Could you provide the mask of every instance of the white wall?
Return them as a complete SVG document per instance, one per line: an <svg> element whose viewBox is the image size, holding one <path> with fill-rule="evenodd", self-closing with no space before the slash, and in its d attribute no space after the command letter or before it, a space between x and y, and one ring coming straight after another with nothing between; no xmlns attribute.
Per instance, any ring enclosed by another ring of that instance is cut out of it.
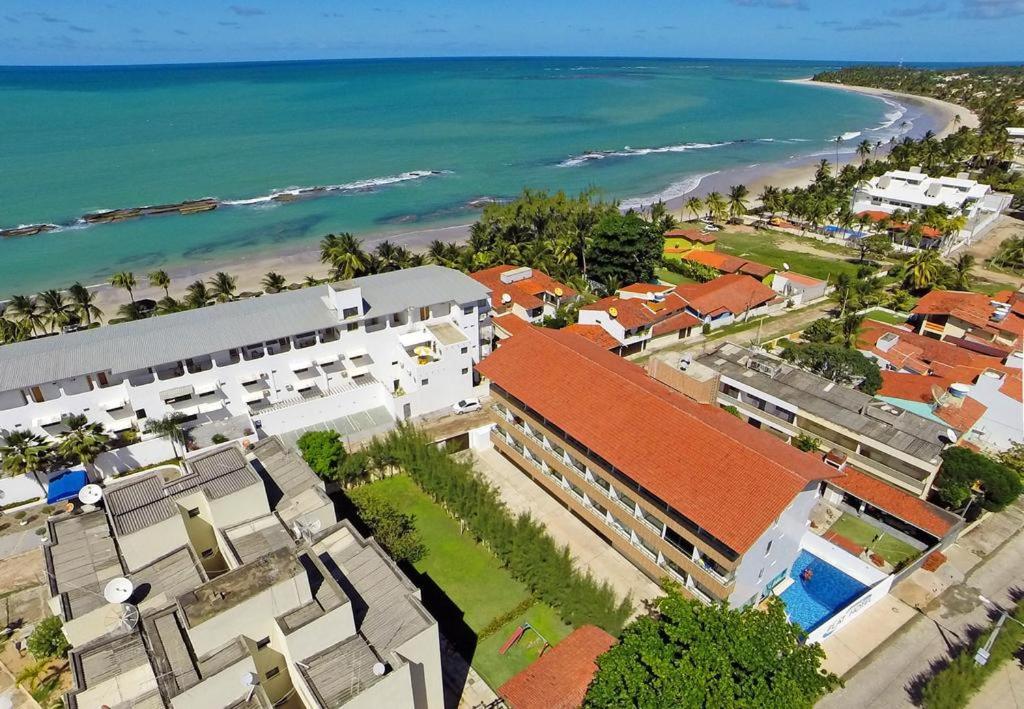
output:
<svg viewBox="0 0 1024 709"><path fill-rule="evenodd" d="M0 478L0 492L4 493L0 501L0 505L9 505L24 501L31 501L45 496L45 492L41 485L29 475L20 475L18 476Z"/></svg>
<svg viewBox="0 0 1024 709"><path fill-rule="evenodd" d="M810 633L806 642L811 643L817 643L835 633L887 595L892 585L894 576L888 576L866 592L833 617Z"/></svg>
<svg viewBox="0 0 1024 709"><path fill-rule="evenodd" d="M106 478L138 468L152 465L166 461L175 457L174 448L168 438L154 438L149 440L141 441L132 445L100 454L97 458L94 465L98 475L102 478Z"/></svg>
<svg viewBox="0 0 1024 709"><path fill-rule="evenodd" d="M369 409L390 404L391 395L384 390L384 385L376 381L364 386L356 387L339 394L310 400L292 405L273 411L265 411L253 416L253 421L259 423L262 431L269 435L284 433Z"/></svg>
<svg viewBox="0 0 1024 709"><path fill-rule="evenodd" d="M886 574L812 532L807 530L800 542L800 547L814 555L865 585L870 586L886 578Z"/></svg>

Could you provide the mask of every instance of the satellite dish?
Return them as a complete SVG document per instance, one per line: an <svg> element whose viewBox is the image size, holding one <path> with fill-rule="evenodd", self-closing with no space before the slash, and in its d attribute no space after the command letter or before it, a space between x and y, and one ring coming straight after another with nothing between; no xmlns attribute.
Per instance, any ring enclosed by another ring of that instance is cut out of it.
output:
<svg viewBox="0 0 1024 709"><path fill-rule="evenodd" d="M138 609L135 605L128 603L121 603L108 606L108 611L106 615L107 628L107 632L111 633L119 631L131 631L137 626L139 619L139 613Z"/></svg>
<svg viewBox="0 0 1024 709"><path fill-rule="evenodd" d="M79 491L78 496L79 501L85 505L95 505L102 499L103 493L102 487L96 484L87 484Z"/></svg>
<svg viewBox="0 0 1024 709"><path fill-rule="evenodd" d="M511 302L512 298L510 294L508 293L503 293L501 297L501 301L503 304L507 304Z"/></svg>
<svg viewBox="0 0 1024 709"><path fill-rule="evenodd" d="M955 431L947 427L946 435L947 439L951 442L955 442L958 438L958 437Z"/></svg>
<svg viewBox="0 0 1024 709"><path fill-rule="evenodd" d="M790 267L788 263L784 262L783 265L783 266L786 271L790 271Z"/></svg>
<svg viewBox="0 0 1024 709"><path fill-rule="evenodd" d="M560 287L556 287L554 291L554 292L557 297L561 297L564 293L563 289Z"/></svg>
<svg viewBox="0 0 1024 709"><path fill-rule="evenodd" d="M241 677L241 682L243 686L250 687L255 687L258 683L258 679L255 673L251 672L244 672Z"/></svg>
<svg viewBox="0 0 1024 709"><path fill-rule="evenodd" d="M945 389L937 385L931 385L931 392L933 400L937 406L942 406L945 401L947 393Z"/></svg>
<svg viewBox="0 0 1024 709"><path fill-rule="evenodd" d="M129 579L122 577L117 577L110 580L104 588L103 595L106 601L113 604L126 602L131 596L134 590L134 585Z"/></svg>
<svg viewBox="0 0 1024 709"><path fill-rule="evenodd" d="M616 318L618 315L618 311L616 307L612 307L608 309L608 313L612 318Z"/></svg>
<svg viewBox="0 0 1024 709"><path fill-rule="evenodd" d="M378 677L383 676L386 672L386 667L384 663L380 662L375 662L372 668L373 674Z"/></svg>

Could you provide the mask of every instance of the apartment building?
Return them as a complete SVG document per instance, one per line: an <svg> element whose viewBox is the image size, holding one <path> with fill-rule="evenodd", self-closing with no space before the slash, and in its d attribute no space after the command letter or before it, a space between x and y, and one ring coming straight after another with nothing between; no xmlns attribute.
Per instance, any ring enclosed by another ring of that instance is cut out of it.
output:
<svg viewBox="0 0 1024 709"><path fill-rule="evenodd" d="M66 699L70 709L109 707L281 707L300 708L443 707L438 625L423 607L417 590L372 539L365 539L346 521L338 522L322 483L301 459L275 437L261 441L247 454L233 445L189 459L187 471L179 477L153 473L107 488L99 509L89 508L51 518L44 553L53 611L61 615L72 649L69 655L74 684Z"/></svg>
<svg viewBox="0 0 1024 709"><path fill-rule="evenodd" d="M23 430L58 435L67 416L81 413L110 431L144 430L146 421L177 413L199 422L247 416L266 432L277 433L344 416L367 413L367 419L379 423L440 410L471 394L474 384L473 364L487 354L491 337L489 290L462 273L437 266L425 266L130 322L0 346L0 430Z"/></svg>
<svg viewBox="0 0 1024 709"><path fill-rule="evenodd" d="M822 449L887 483L924 499L942 463L941 453L950 442L948 426L940 421L914 413L786 363L769 355L727 343L717 349L694 358L692 362L717 373L717 401L721 406L734 406L748 422L788 442L802 434L818 439ZM679 366L686 369L690 364L684 361Z"/></svg>
<svg viewBox="0 0 1024 709"><path fill-rule="evenodd" d="M716 406L698 404L647 376L643 370L571 332L533 328L517 334L477 367L491 384L492 443L498 450L651 578L673 577L693 596L706 601L723 600L736 607L759 600L784 578L797 555L809 513L818 498L819 482L841 474L818 459L751 427Z"/></svg>

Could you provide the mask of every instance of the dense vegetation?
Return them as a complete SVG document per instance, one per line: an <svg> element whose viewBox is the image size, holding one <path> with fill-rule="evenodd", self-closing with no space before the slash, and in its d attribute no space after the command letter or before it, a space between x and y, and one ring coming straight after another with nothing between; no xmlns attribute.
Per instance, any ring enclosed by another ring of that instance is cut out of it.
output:
<svg viewBox="0 0 1024 709"><path fill-rule="evenodd" d="M985 632L972 644L966 647L947 665L930 678L924 686L920 705L926 709L957 709L968 706L971 698L1000 667L1017 656L1024 638L1024 629L1013 620L1024 622L1024 602L1020 602L1008 620L1004 624L991 649L987 664L979 665L974 658L977 650L984 646L993 631Z"/></svg>
<svg viewBox="0 0 1024 709"><path fill-rule="evenodd" d="M313 470L325 480L336 482L346 487L365 481L370 477L371 462L367 453L360 451L348 453L337 431L310 431L305 433L298 439L297 444L304 458Z"/></svg>
<svg viewBox="0 0 1024 709"><path fill-rule="evenodd" d="M566 622L574 626L587 623L597 624L615 635L633 610L629 599L618 602L611 587L578 568L572 558L568 547L559 547L541 524L526 514L513 516L502 503L496 491L475 472L471 462L458 460L436 446L423 434L408 426L402 426L370 444L368 454L383 469L398 469L405 472L428 495L465 524L466 529L489 548L502 561L513 577L525 584L537 598L556 608Z"/></svg>
<svg viewBox="0 0 1024 709"><path fill-rule="evenodd" d="M41 660L66 656L71 647L63 632L62 623L60 616L48 616L39 622L29 636L27 642L27 648L34 658Z"/></svg>
<svg viewBox="0 0 1024 709"><path fill-rule="evenodd" d="M584 706L593 709L617 707L760 707L784 709L810 708L824 695L841 685L839 678L820 669L825 652L818 644L803 645L799 628L788 622L782 602L772 599L764 610L749 606L734 610L719 604L710 606L682 596L677 589L669 588L666 596L659 599L653 612L638 619L625 628L619 643L598 659L598 671L588 691Z"/></svg>
<svg viewBox="0 0 1024 709"><path fill-rule="evenodd" d="M357 510L360 518L368 527L379 544L398 562L414 563L422 559L427 550L422 538L415 526L415 517L400 510L385 499L364 488L358 488L351 491L347 495Z"/></svg>
<svg viewBox="0 0 1024 709"><path fill-rule="evenodd" d="M782 353L783 359L802 368L838 383L854 386L868 394L875 394L881 387L882 381L878 365L858 350L841 345L814 343L786 347Z"/></svg>
<svg viewBox="0 0 1024 709"><path fill-rule="evenodd" d="M939 501L946 506L956 509L963 507L972 498L972 490L979 486L982 492L980 502L983 508L994 511L1001 510L1020 496L1022 488L1021 478L1016 470L996 460L962 447L953 447L942 452L943 464L935 480L934 493Z"/></svg>

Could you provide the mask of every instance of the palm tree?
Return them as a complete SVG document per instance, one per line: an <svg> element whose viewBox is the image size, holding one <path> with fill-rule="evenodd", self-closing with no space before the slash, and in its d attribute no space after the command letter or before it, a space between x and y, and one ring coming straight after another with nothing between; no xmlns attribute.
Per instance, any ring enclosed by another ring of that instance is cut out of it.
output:
<svg viewBox="0 0 1024 709"><path fill-rule="evenodd" d="M374 250L374 254L380 259L383 271L394 271L402 268L405 260L408 258L408 252L402 247L394 244L388 240L384 240L379 243Z"/></svg>
<svg viewBox="0 0 1024 709"><path fill-rule="evenodd" d="M39 294L39 304L41 316L46 327L54 332L58 331L72 320L74 313L73 306L66 299L63 293L56 289L50 289Z"/></svg>
<svg viewBox="0 0 1024 709"><path fill-rule="evenodd" d="M721 194L717 192L711 192L704 198L704 204L708 211L708 216L715 221L724 221L728 213L728 204Z"/></svg>
<svg viewBox="0 0 1024 709"><path fill-rule="evenodd" d="M851 313L843 318L841 322L841 331L843 339L843 346L848 349L852 349L856 342L856 338L864 318L863 314Z"/></svg>
<svg viewBox="0 0 1024 709"><path fill-rule="evenodd" d="M873 149L872 144L869 140L865 139L859 143L856 149L856 153L861 160L862 165L871 154Z"/></svg>
<svg viewBox="0 0 1024 709"><path fill-rule="evenodd" d="M19 475L33 475L39 483L39 474L47 467L51 460L52 446L43 436L26 431L3 432L3 444L0 448L0 469L5 474L10 476Z"/></svg>
<svg viewBox="0 0 1024 709"><path fill-rule="evenodd" d="M212 297L205 284L202 280L198 280L189 285L186 291L187 293L185 303L189 308L199 308L207 305Z"/></svg>
<svg viewBox="0 0 1024 709"><path fill-rule="evenodd" d="M25 341L31 334L28 326L24 323L8 319L0 315L0 342L4 344Z"/></svg>
<svg viewBox="0 0 1024 709"><path fill-rule="evenodd" d="M110 283L113 287L122 288L128 292L131 302L134 303L134 299L133 290L137 283L133 273L129 271L117 272L112 277Z"/></svg>
<svg viewBox="0 0 1024 709"><path fill-rule="evenodd" d="M12 317L16 321L22 323L29 328L30 332L37 332L41 329L43 322L43 317L40 310L39 305L35 297L23 295L15 295L10 298L9 303L5 311L8 317Z"/></svg>
<svg viewBox="0 0 1024 709"><path fill-rule="evenodd" d="M953 269L955 276L955 284L957 289L966 291L970 289L971 279L971 271L977 261L974 256L968 253L962 253L955 261L953 265Z"/></svg>
<svg viewBox="0 0 1024 709"><path fill-rule="evenodd" d="M168 438L171 443L175 457L181 457L178 448L179 443L184 448L187 437L182 426L186 418L185 414L177 413L172 413L161 419L151 419L146 422L146 432L156 435L158 437Z"/></svg>
<svg viewBox="0 0 1024 709"><path fill-rule="evenodd" d="M169 296L169 287L171 283L171 279L167 273L163 270L155 270L148 274L149 283L151 287L163 288L165 294L165 298Z"/></svg>
<svg viewBox="0 0 1024 709"><path fill-rule="evenodd" d="M911 255L907 260L905 266L905 281L914 290L925 290L934 286L941 272L943 264L939 255L934 249L920 249Z"/></svg>
<svg viewBox="0 0 1024 709"><path fill-rule="evenodd" d="M836 163L835 161L837 172L840 165L839 153L840 145L842 141L842 136L837 136L834 140L836 147Z"/></svg>
<svg viewBox="0 0 1024 709"><path fill-rule="evenodd" d="M118 307L118 319L122 321L132 321L142 319L144 316L135 302L129 302Z"/></svg>
<svg viewBox="0 0 1024 709"><path fill-rule="evenodd" d="M265 275L261 282L262 286L267 293L277 293L283 290L286 286L287 282L284 276L278 273L271 271Z"/></svg>
<svg viewBox="0 0 1024 709"><path fill-rule="evenodd" d="M93 293L80 283L76 282L68 290L71 303L75 313L81 322L88 326L91 325L94 321L98 322L102 320L103 314L102 310L95 304Z"/></svg>
<svg viewBox="0 0 1024 709"><path fill-rule="evenodd" d="M235 296L237 279L224 271L216 273L209 281L210 287L210 294L219 302L226 302L234 300Z"/></svg>
<svg viewBox="0 0 1024 709"><path fill-rule="evenodd" d="M362 247L362 242L351 234L346 232L339 235L330 234L321 240L321 261L332 266L332 276L340 280L348 280L368 272L369 261L366 253Z"/></svg>
<svg viewBox="0 0 1024 709"><path fill-rule="evenodd" d="M745 198L750 194L748 188L744 185L737 185L729 187L728 206L729 215L733 218L737 218L746 214L749 208Z"/></svg>
<svg viewBox="0 0 1024 709"><path fill-rule="evenodd" d="M318 285L322 282L315 276L310 274L305 276L303 283L304 287L310 287Z"/></svg>
<svg viewBox="0 0 1024 709"><path fill-rule="evenodd" d="M109 435L105 433L101 424L91 422L83 415L71 415L64 420L64 425L69 429L61 434L57 449L60 455L68 459L77 461L84 466L91 466L97 457L106 450L110 439Z"/></svg>
<svg viewBox="0 0 1024 709"><path fill-rule="evenodd" d="M690 212L694 219L698 219L703 211L704 203L699 197L693 196L688 199L685 205L686 210Z"/></svg>
<svg viewBox="0 0 1024 709"><path fill-rule="evenodd" d="M160 315L165 315L183 310L186 306L175 298L168 296L166 296L157 302L156 313Z"/></svg>

